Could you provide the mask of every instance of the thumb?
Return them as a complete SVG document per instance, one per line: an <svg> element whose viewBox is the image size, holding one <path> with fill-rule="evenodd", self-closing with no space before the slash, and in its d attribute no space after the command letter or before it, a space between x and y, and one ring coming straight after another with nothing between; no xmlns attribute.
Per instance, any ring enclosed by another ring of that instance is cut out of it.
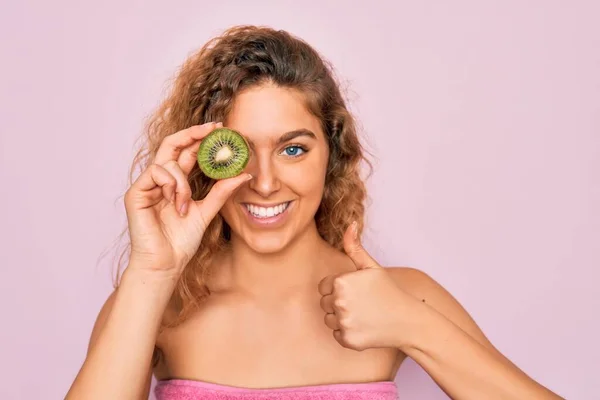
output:
<svg viewBox="0 0 600 400"><path fill-rule="evenodd" d="M253 178L251 174L240 174L238 176L217 181L205 197L205 198L197 202L197 203L202 210L206 218L210 220L218 213L228 199L239 186Z"/></svg>
<svg viewBox="0 0 600 400"><path fill-rule="evenodd" d="M355 220L348 228L345 233L343 241L346 254L352 259L358 270L372 268L382 268L367 252L362 245L358 236L358 225Z"/></svg>

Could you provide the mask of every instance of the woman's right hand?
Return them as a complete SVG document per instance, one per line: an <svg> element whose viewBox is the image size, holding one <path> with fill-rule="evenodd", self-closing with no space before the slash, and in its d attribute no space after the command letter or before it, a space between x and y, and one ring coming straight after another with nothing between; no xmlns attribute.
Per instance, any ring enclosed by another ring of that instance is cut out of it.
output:
<svg viewBox="0 0 600 400"><path fill-rule="evenodd" d="M218 181L203 200L197 201L191 199L191 190L187 178L197 160L196 156L201 139L222 124L209 123L198 126L194 126L168 136L163 141L158 150L153 163L144 170L125 194L125 202L131 245L131 254L128 268L139 268L150 271L161 271L178 275L196 252L207 227L226 201L239 186L253 177L249 174L243 173L233 178Z"/></svg>

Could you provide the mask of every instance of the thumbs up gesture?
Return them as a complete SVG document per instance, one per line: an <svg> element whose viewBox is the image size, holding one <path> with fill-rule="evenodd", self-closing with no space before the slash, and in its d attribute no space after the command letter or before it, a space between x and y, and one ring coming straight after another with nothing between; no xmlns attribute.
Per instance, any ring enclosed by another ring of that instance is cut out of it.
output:
<svg viewBox="0 0 600 400"><path fill-rule="evenodd" d="M360 351L368 348L385 347L397 347L401 341L402 332L408 325L405 319L421 305L419 301L402 290L393 280L386 268L382 267L368 254L359 241L355 222L346 231L344 237L344 248L346 253L353 261L357 270L325 277L319 284L319 292L322 296L320 304L325 313L325 323L333 332L334 338L344 347Z"/></svg>

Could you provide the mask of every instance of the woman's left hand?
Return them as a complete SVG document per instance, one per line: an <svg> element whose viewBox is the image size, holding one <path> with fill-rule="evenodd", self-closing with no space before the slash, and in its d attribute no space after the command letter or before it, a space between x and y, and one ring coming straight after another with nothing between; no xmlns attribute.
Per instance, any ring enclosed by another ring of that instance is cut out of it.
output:
<svg viewBox="0 0 600 400"><path fill-rule="evenodd" d="M333 332L334 338L344 347L360 351L369 348L393 347L400 348L407 344L409 337L413 334L415 317L423 306L421 302L401 289L394 281L387 270L376 262L365 250L358 239L353 223L344 234L344 249L356 266L357 271L327 276L319 283L319 291L322 296L320 304L325 313L325 323Z"/></svg>

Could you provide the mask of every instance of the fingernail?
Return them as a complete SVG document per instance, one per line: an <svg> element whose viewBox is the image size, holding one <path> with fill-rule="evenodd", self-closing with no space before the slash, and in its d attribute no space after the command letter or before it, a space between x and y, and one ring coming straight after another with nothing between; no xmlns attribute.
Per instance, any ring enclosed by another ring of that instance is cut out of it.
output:
<svg viewBox="0 0 600 400"><path fill-rule="evenodd" d="M358 237L358 225L356 221L355 220L352 224L352 229L354 237L354 239L357 239Z"/></svg>
<svg viewBox="0 0 600 400"><path fill-rule="evenodd" d="M250 174L247 174L246 181L248 181L252 179L254 177Z"/></svg>
<svg viewBox="0 0 600 400"><path fill-rule="evenodd" d="M215 124L217 125L215 126L219 127L223 127L223 123L221 122L219 122Z"/></svg>
<svg viewBox="0 0 600 400"><path fill-rule="evenodd" d="M183 203L180 209L180 215L183 217L185 214L187 210L188 206L188 201L187 201Z"/></svg>

